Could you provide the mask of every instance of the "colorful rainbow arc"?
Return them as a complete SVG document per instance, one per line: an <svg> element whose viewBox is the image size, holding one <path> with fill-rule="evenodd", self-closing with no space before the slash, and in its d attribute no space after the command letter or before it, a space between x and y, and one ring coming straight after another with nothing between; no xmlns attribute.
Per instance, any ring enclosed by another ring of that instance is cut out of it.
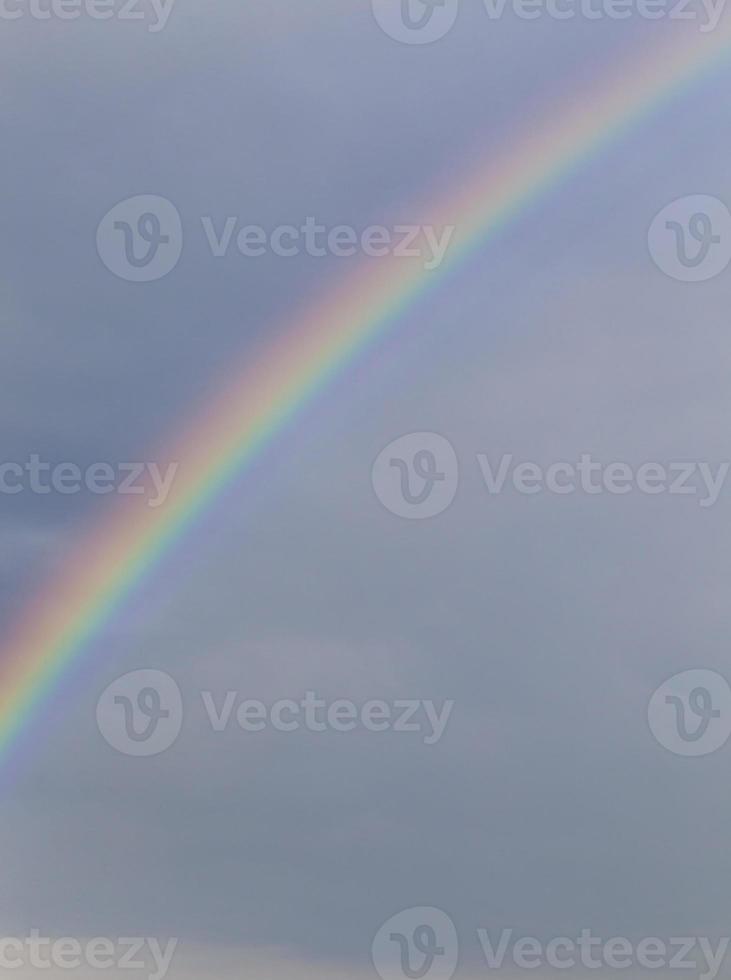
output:
<svg viewBox="0 0 731 980"><path fill-rule="evenodd" d="M173 493L161 509L118 505L100 526L92 530L60 575L30 603L5 641L0 663L0 760L5 762L12 746L89 643L143 577L220 491L332 376L384 332L439 273L423 271L422 263L393 258L371 262L320 304L298 318L298 323L251 362L163 456L181 462ZM615 77L591 90L559 120L546 123L494 160L429 211L434 225L457 225L457 234L439 271L443 273L499 229L516 213L603 145L726 54L731 45L731 30L724 25L713 34L697 35L663 48L631 67L623 65Z"/></svg>

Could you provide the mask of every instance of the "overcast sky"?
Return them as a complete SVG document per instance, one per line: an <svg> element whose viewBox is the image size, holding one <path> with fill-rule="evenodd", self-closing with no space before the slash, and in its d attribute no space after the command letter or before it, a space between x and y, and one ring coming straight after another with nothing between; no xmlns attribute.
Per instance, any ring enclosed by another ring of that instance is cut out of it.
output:
<svg viewBox="0 0 731 980"><path fill-rule="evenodd" d="M728 462L731 268L702 283L681 282L661 272L647 249L648 228L660 208L687 195L708 194L731 205L728 70L723 67L629 131L532 206L403 315L390 333L316 398L218 500L86 652L83 663L36 723L0 799L0 935L177 937L170 977L378 977L370 961L373 937L390 915L428 905L448 912L460 935L460 977L486 972L476 930L508 928L545 940L590 929L601 937L723 936L730 927L731 744L690 758L662 746L648 724L648 701L669 676L696 668L730 677L731 478L711 507L696 495L487 492L478 459L576 463L584 453L603 463ZM144 21L0 19L3 214L0 235L0 462L143 462L269 334L287 334L312 299L333 289L360 258L211 255L200 218L273 228L314 218L328 227L428 222L419 202L453 184L538 119L557 118L630 52L637 61L669 35L698 30L694 22L489 19L479 0L462 0L455 27L430 46L400 44L379 28L368 0L177 0L162 31L149 4ZM0 615L6 623L71 556L83 530L108 504L106 497L26 492L0 495ZM201 691L222 703L228 692L269 705L313 691L326 700L454 702L443 734L431 745L421 732L211 729ZM176 268L156 282L129 283L106 268L95 245L99 221L117 202L140 194L167 197L181 215L185 247ZM388 511L372 486L372 466L385 445L408 433L439 433L459 460L459 484L451 506L429 520L407 520ZM99 732L96 703L115 678L142 668L166 672L182 692L182 731L166 752L143 759L119 751Z"/></svg>

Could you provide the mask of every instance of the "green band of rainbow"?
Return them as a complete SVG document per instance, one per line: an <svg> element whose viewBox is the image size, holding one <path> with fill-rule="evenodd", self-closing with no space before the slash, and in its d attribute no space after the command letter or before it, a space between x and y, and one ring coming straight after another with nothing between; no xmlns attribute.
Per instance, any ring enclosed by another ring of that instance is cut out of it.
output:
<svg viewBox="0 0 731 980"><path fill-rule="evenodd" d="M558 180L673 93L724 57L731 47L731 29L722 23L713 34L695 34L665 46L592 88L560 117L551 119L477 171L455 191L429 209L432 224L457 226L456 236L439 271L425 272L420 262L397 258L371 261L321 303L297 318L291 329L247 365L163 456L180 462L177 480L165 506L157 509L126 503L115 507L100 526L92 530L58 576L28 606L5 641L0 662L0 762L5 760L11 747L91 639L99 632L140 580L218 494L327 381L392 324L402 311L451 267Z"/></svg>

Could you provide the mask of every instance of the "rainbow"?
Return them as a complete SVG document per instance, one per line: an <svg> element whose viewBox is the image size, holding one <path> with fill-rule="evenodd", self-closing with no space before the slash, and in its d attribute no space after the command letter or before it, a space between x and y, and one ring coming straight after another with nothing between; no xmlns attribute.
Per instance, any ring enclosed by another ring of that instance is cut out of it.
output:
<svg viewBox="0 0 731 980"><path fill-rule="evenodd" d="M537 126L429 208L431 224L457 226L456 236L439 271L426 272L420 260L393 258L366 261L346 282L302 315L270 345L249 356L243 370L228 383L161 456L181 463L173 490L164 506L154 510L124 498L90 531L61 570L27 606L4 638L0 659L0 762L6 763L11 749L95 637L170 547L230 482L327 382L396 322L401 312L464 257L488 239L542 193L690 81L714 67L731 49L731 28L722 24L714 33L676 39L633 64L624 64L560 115Z"/></svg>

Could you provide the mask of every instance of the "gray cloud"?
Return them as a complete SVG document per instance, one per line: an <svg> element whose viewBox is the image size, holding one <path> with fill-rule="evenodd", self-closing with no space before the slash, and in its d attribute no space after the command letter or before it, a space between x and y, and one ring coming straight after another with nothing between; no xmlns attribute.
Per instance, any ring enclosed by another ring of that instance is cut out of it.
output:
<svg viewBox="0 0 731 980"><path fill-rule="evenodd" d="M697 287L664 278L648 256L645 235L653 215L672 198L703 191L731 201L719 76L688 92L532 207L405 314L398 328L309 406L173 551L92 647L34 729L0 809L6 856L0 884L0 924L5 932L39 928L63 935L175 935L194 952L176 964L177 975L231 972L231 959L258 974L367 973L371 939L382 922L401 908L432 904L448 910L466 936L462 971L477 970L476 928L512 926L548 938L591 927L607 937L724 932L728 749L698 760L671 756L654 741L645 721L649 695L670 674L699 665L727 673L728 495L705 512L689 497L488 497L473 458L478 451L549 462L589 452L605 460L728 459L727 275ZM393 215L412 220L425 189L445 187L537 115L585 95L592 75L630 43L641 53L657 39L653 24L491 23L474 4L447 39L421 51L396 45L378 30L367 6L178 2L166 30L154 36L132 24L4 25L2 73L19 94L2 104L9 149L3 163L1 440L6 460L40 452L56 460L144 459L264 337L290 328L310 301L339 281L348 265L336 259L214 259L203 248L199 216L239 214L266 227L307 217L365 226ZM330 697L455 699L454 715L438 746L397 733L213 733L202 723L198 692L235 690L262 700L301 697L309 689ZM98 500L0 496L0 579L4 620L73 549ZM179 267L161 282L138 286L111 277L94 252L95 224L119 199L148 191L170 197L183 217L186 245ZM427 523L400 521L381 507L370 486L370 465L385 444L405 433L425 430L446 435L463 463L459 492L449 511ZM147 666L170 672L183 692L186 711L181 737L167 753L150 760L124 757L104 742L94 725L97 697L116 676Z"/></svg>

